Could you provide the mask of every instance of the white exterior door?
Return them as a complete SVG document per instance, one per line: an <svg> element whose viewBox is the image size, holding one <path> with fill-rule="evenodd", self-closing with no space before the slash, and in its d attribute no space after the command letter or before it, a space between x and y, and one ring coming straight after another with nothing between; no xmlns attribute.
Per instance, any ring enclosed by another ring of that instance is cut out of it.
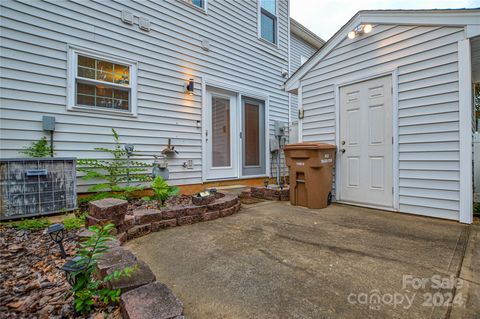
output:
<svg viewBox="0 0 480 319"><path fill-rule="evenodd" d="M392 82L391 77L383 77L346 86L340 88L340 143L339 147L340 165L340 200L342 201L376 206L393 207L393 161L392 151L393 147L392 130Z"/></svg>
<svg viewBox="0 0 480 319"><path fill-rule="evenodd" d="M234 178L238 177L238 140L236 137L239 135L237 119L238 110L236 94L232 94L227 92L214 90L207 91L206 120L205 132L207 158L207 179L213 179Z"/></svg>

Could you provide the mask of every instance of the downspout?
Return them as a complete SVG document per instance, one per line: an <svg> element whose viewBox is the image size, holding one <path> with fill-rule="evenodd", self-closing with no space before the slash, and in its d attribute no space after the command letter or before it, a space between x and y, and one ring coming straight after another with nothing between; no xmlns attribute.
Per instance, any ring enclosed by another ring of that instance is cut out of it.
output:
<svg viewBox="0 0 480 319"><path fill-rule="evenodd" d="M288 72L288 77L290 77L291 73L291 32L290 28L291 24L290 17L290 1L288 1L287 9L288 15L288 43L288 68L287 66ZM291 114L291 107L292 109L291 102L291 94L292 93L288 92L288 123L289 133L290 131L290 126L292 121Z"/></svg>

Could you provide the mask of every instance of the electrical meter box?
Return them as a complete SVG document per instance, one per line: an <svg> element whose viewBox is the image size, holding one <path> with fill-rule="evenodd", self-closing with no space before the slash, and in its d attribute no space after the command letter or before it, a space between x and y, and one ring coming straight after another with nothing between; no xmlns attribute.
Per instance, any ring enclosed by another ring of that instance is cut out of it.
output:
<svg viewBox="0 0 480 319"><path fill-rule="evenodd" d="M288 123L279 121L275 121L274 124L274 129L275 135L276 137L283 136L288 136Z"/></svg>
<svg viewBox="0 0 480 319"><path fill-rule="evenodd" d="M6 220L45 215L73 210L77 208L76 177L76 158L62 158L22 158L0 159L0 220Z"/></svg>

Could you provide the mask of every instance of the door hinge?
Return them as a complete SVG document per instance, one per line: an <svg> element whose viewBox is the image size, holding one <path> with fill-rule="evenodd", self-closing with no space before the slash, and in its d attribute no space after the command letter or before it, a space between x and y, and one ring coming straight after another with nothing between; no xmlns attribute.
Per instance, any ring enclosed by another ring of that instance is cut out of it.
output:
<svg viewBox="0 0 480 319"><path fill-rule="evenodd" d="M239 135L240 139L242 139L242 132L240 132Z"/></svg>
<svg viewBox="0 0 480 319"><path fill-rule="evenodd" d="M392 196L394 193L394 187L392 187Z"/></svg>
<svg viewBox="0 0 480 319"><path fill-rule="evenodd" d="M392 135L392 144L394 144L394 137Z"/></svg>

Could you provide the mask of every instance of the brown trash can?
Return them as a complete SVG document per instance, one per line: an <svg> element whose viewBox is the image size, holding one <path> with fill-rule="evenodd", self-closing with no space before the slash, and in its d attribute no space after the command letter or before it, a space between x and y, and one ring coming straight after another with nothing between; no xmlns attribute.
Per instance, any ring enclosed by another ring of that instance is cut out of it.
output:
<svg viewBox="0 0 480 319"><path fill-rule="evenodd" d="M305 143L292 144L286 145L284 148L286 163L289 168L290 188L290 201L292 205L303 206L310 208L324 208L328 206L331 195L333 175L333 169L335 161L336 145L322 143L304 142Z"/></svg>

